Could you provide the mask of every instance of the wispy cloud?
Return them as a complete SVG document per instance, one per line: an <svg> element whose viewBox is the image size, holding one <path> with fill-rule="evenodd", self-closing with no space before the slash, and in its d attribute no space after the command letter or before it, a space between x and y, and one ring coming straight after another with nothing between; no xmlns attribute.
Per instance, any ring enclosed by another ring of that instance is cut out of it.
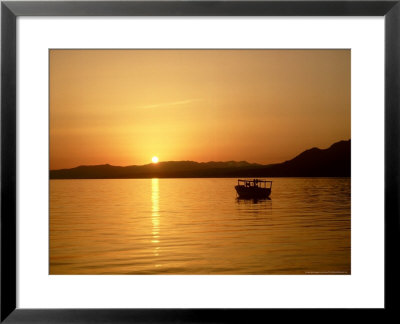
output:
<svg viewBox="0 0 400 324"><path fill-rule="evenodd" d="M149 105L141 106L138 108L146 109L164 107L177 106L190 104L191 103L201 101L201 99L188 99L186 100L177 101L162 103Z"/></svg>

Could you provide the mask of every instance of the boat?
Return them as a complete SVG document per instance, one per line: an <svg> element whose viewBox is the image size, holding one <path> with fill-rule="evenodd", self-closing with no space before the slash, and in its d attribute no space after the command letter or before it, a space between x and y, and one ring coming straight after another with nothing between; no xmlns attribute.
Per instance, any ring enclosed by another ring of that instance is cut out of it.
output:
<svg viewBox="0 0 400 324"><path fill-rule="evenodd" d="M238 179L238 183L235 187L239 198L246 199L254 199L267 198L270 196L272 188L272 181L256 179L251 180L247 179Z"/></svg>

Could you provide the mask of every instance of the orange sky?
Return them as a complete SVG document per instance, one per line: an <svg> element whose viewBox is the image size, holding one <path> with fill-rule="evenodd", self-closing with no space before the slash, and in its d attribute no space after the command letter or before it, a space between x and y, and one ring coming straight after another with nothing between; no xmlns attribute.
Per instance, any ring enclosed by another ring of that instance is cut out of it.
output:
<svg viewBox="0 0 400 324"><path fill-rule="evenodd" d="M337 141L350 139L350 50L50 50L50 168L55 169L97 164L128 165L151 163L152 156L158 156L161 161L180 160L211 161L243 160L265 164L284 161L311 147L325 148Z"/></svg>

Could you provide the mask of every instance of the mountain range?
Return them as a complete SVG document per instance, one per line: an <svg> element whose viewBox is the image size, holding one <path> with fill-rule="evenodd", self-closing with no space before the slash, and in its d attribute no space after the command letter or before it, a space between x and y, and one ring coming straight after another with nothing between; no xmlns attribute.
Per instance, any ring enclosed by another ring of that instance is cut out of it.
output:
<svg viewBox="0 0 400 324"><path fill-rule="evenodd" d="M292 159L282 163L265 165L253 163L249 163L245 161L211 162L177 161L173 161L161 162L154 164L126 166L113 166L108 164L87 166L80 166L70 169L50 170L50 179L99 179L122 178L190 178L213 177L350 177L351 167L351 140L336 142L327 149L312 148L303 152Z"/></svg>

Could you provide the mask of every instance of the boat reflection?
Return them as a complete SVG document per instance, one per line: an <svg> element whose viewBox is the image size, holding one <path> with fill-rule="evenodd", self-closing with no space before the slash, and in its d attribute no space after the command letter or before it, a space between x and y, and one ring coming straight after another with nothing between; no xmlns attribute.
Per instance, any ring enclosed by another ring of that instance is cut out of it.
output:
<svg viewBox="0 0 400 324"><path fill-rule="evenodd" d="M237 197L236 200L237 203L240 204L253 204L264 203L268 201L271 201L271 198L268 197L264 198L243 198Z"/></svg>

